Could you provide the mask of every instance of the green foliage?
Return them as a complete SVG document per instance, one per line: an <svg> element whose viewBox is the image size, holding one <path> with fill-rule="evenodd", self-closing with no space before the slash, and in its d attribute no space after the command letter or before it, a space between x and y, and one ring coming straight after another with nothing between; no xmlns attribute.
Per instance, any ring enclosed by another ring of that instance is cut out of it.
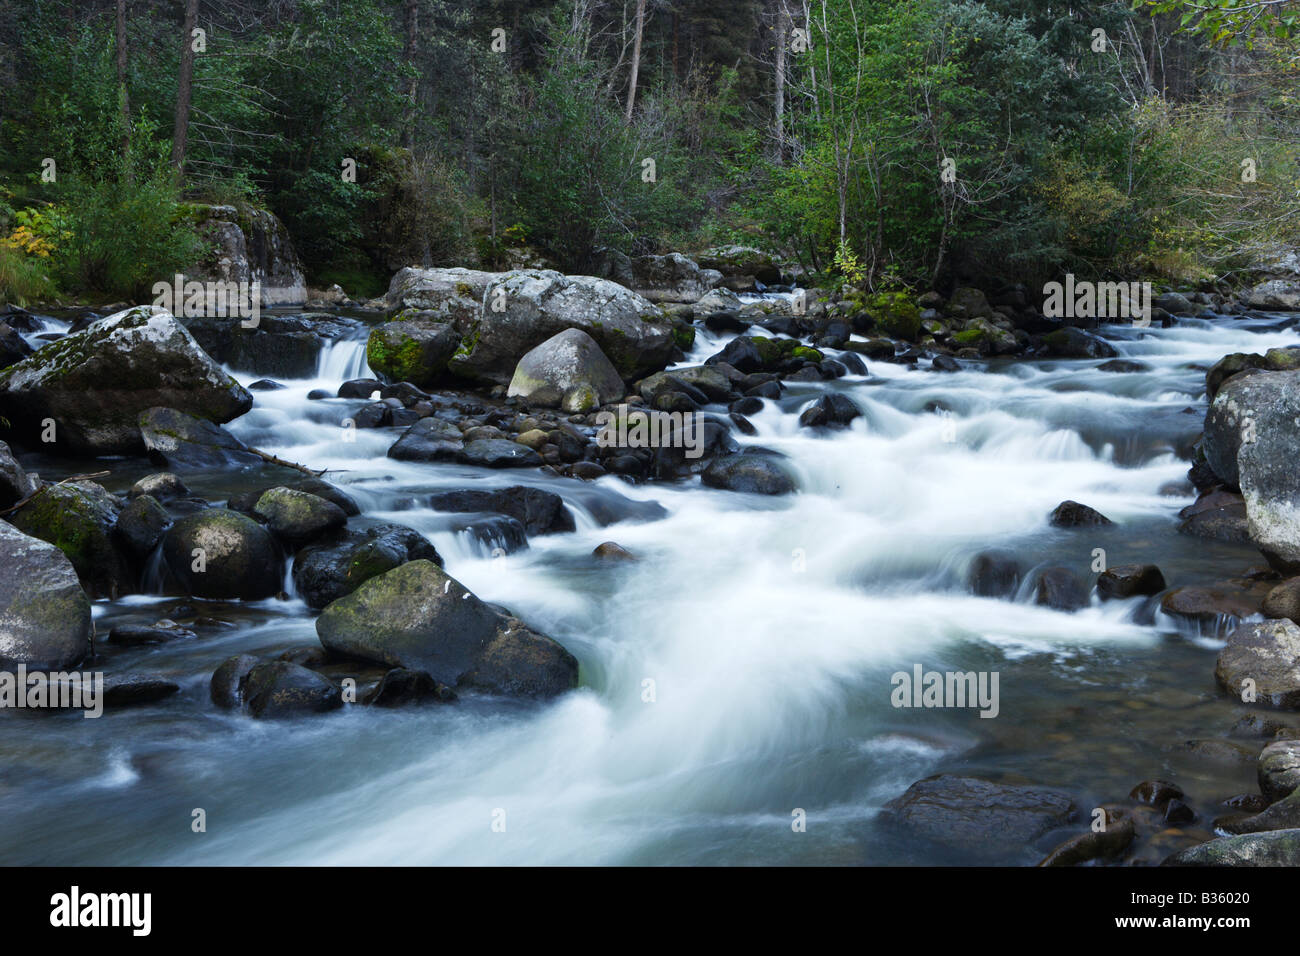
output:
<svg viewBox="0 0 1300 956"><path fill-rule="evenodd" d="M129 177L120 170L117 176L70 175L60 190L71 234L57 251L54 262L60 282L66 288L93 291L117 298L146 301L152 284L186 270L201 258L205 248L179 199L172 171L165 157L163 145L140 139L132 153L138 158Z"/></svg>
<svg viewBox="0 0 1300 956"><path fill-rule="evenodd" d="M37 301L47 301L53 298L56 288L46 261L24 254L21 250L0 241L0 304L12 304L24 306Z"/></svg>

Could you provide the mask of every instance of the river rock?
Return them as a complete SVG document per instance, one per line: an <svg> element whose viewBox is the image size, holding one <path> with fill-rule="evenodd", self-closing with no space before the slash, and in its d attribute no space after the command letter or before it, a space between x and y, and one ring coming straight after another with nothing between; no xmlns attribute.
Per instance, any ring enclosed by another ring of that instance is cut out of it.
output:
<svg viewBox="0 0 1300 956"><path fill-rule="evenodd" d="M1021 569L1015 557L1006 552L996 551L984 551L974 557L968 572L968 584L975 595L985 597L1005 598L1015 594L1021 578Z"/></svg>
<svg viewBox="0 0 1300 956"><path fill-rule="evenodd" d="M357 530L348 530L329 539L303 548L294 556L293 579L297 594L312 608L320 609L354 591L363 583L413 560L429 560L441 567L443 562L435 548L423 535L413 529L397 524L381 524Z"/></svg>
<svg viewBox="0 0 1300 956"><path fill-rule="evenodd" d="M1102 599L1122 599L1140 595L1154 595L1164 590L1166 583L1163 575L1157 566L1150 564L1116 566L1101 573L1098 578L1097 585L1098 592Z"/></svg>
<svg viewBox="0 0 1300 956"><path fill-rule="evenodd" d="M739 453L727 455L712 460L700 475L703 484L712 488L767 495L781 495L793 493L799 489L792 473L773 455Z"/></svg>
<svg viewBox="0 0 1300 956"><path fill-rule="evenodd" d="M139 562L148 557L172 523L172 518L157 500L147 494L130 499L118 514L114 527L114 532L129 554Z"/></svg>
<svg viewBox="0 0 1300 956"><path fill-rule="evenodd" d="M456 426L441 419L429 417L421 419L410 426L388 450L387 456L398 460L424 462L459 461L464 448L464 436Z"/></svg>
<svg viewBox="0 0 1300 956"><path fill-rule="evenodd" d="M721 272L710 268L703 268L693 260L679 253L669 253L664 255L646 255L631 257L626 268L608 277L631 288L651 302L695 303L719 285L723 277Z"/></svg>
<svg viewBox="0 0 1300 956"><path fill-rule="evenodd" d="M282 487L266 490L253 508L255 516L263 520L273 533L294 548L304 545L344 526L348 518L342 509L321 497L303 491Z"/></svg>
<svg viewBox="0 0 1300 956"><path fill-rule="evenodd" d="M518 696L551 697L577 686L578 669L577 660L555 641L534 632L481 601L430 561L418 559L363 583L355 592L331 603L317 620L317 631L323 645L332 652L395 667L426 671L436 680L450 686Z"/></svg>
<svg viewBox="0 0 1300 956"><path fill-rule="evenodd" d="M128 500L147 495L161 503L165 503L172 500L189 496L189 489L175 474L163 472L143 477L133 484L127 495Z"/></svg>
<svg viewBox="0 0 1300 956"><path fill-rule="evenodd" d="M1112 521L1091 507L1072 500L1066 500L1057 506L1049 516L1049 523L1055 527L1096 527L1114 525Z"/></svg>
<svg viewBox="0 0 1300 956"><path fill-rule="evenodd" d="M278 718L325 712L342 706L343 700L340 688L321 674L289 661L257 659L243 654L225 661L213 675L210 685L211 698L219 706L230 709L241 709L257 718Z"/></svg>
<svg viewBox="0 0 1300 956"><path fill-rule="evenodd" d="M1247 679L1252 681L1259 703L1287 709L1300 709L1300 627L1288 620L1273 620L1261 623L1241 624L1228 635L1226 645L1219 653L1215 672L1218 683L1229 695L1241 699Z"/></svg>
<svg viewBox="0 0 1300 956"><path fill-rule="evenodd" d="M33 494L37 489L37 485L17 461L6 443L0 441L0 509L6 509Z"/></svg>
<svg viewBox="0 0 1300 956"><path fill-rule="evenodd" d="M1175 799L1182 799L1185 795L1184 791L1176 784L1161 780L1147 780L1135 786L1129 795L1130 799L1144 805L1154 807L1163 813L1171 801Z"/></svg>
<svg viewBox="0 0 1300 956"><path fill-rule="evenodd" d="M1292 795L1300 788L1300 740L1279 740L1267 744L1259 756L1258 769L1258 777L1261 793L1270 800L1276 801Z"/></svg>
<svg viewBox="0 0 1300 956"><path fill-rule="evenodd" d="M1229 580L1207 585L1182 587L1174 589L1165 594L1161 601L1161 608L1165 613L1206 624L1214 624L1225 618L1244 618L1259 612L1263 602L1271 587L1271 582L1243 578Z"/></svg>
<svg viewBox="0 0 1300 956"><path fill-rule="evenodd" d="M718 271L721 276L729 278L744 277L752 277L765 285L779 285L783 280L780 266L771 255L753 247L737 245L713 247L696 257L701 268Z"/></svg>
<svg viewBox="0 0 1300 956"><path fill-rule="evenodd" d="M50 671L64 670L79 665L88 652L92 626L90 603L67 556L53 545L23 533L6 521L0 521L0 564L5 570L0 576L0 670L13 671L18 665Z"/></svg>
<svg viewBox="0 0 1300 956"><path fill-rule="evenodd" d="M437 681L429 673L401 668L395 668L386 672L382 679L363 699L362 703L373 706L392 707L430 701L442 703L453 701L458 697L452 689Z"/></svg>
<svg viewBox="0 0 1300 956"><path fill-rule="evenodd" d="M542 535L574 531L575 525L573 517L558 494L543 489L518 485L495 490L462 489L434 494L429 500L429 506L437 511L463 513L478 512L504 514L514 518L520 522L528 535Z"/></svg>
<svg viewBox="0 0 1300 956"><path fill-rule="evenodd" d="M474 440L467 442L455 457L456 460L466 464L495 469L525 467L539 467L545 462L538 453L529 447L508 439L500 438Z"/></svg>
<svg viewBox="0 0 1300 956"><path fill-rule="evenodd" d="M1246 543L1250 541L1245 502L1241 496L1227 491L1215 490L1204 494L1193 504L1181 510L1180 515L1184 519L1178 526L1179 533L1215 540L1236 543Z"/></svg>
<svg viewBox="0 0 1300 956"><path fill-rule="evenodd" d="M261 465L263 460L249 451L243 443L221 426L170 408L152 408L141 414L138 425L145 449L153 463L177 471L204 471L217 468Z"/></svg>
<svg viewBox="0 0 1300 956"><path fill-rule="evenodd" d="M623 378L637 379L665 367L676 349L672 324L647 299L616 283L591 276L566 276L550 270L517 270L497 274L460 268L405 268L394 276L385 301L390 309L410 308L435 313L453 325L460 338L459 348L447 364L450 371L459 376L508 385L519 359L529 350L568 328L581 329L593 338Z"/></svg>
<svg viewBox="0 0 1300 956"><path fill-rule="evenodd" d="M1216 867L1293 866L1300 865L1300 828L1263 833L1224 837L1183 850L1164 860L1161 866L1212 866Z"/></svg>
<svg viewBox="0 0 1300 956"><path fill-rule="evenodd" d="M716 364L676 368L647 377L636 384L638 393L652 406L660 394L666 391L683 391L700 404L730 401L736 391L732 381Z"/></svg>
<svg viewBox="0 0 1300 956"><path fill-rule="evenodd" d="M999 783L969 776L942 774L915 782L904 794L884 805L882 816L926 839L975 851L991 852L1029 843L1051 830L1069 823L1077 817L1077 807L1067 794L1050 788Z"/></svg>
<svg viewBox="0 0 1300 956"><path fill-rule="evenodd" d="M581 413L618 400L626 391L621 377L592 337L579 329L566 329L528 351L519 361L510 382L507 396L524 398L531 406L558 407L569 413Z"/></svg>
<svg viewBox="0 0 1300 956"><path fill-rule="evenodd" d="M188 331L169 313L157 307L136 307L95 322L83 331L66 336L0 373L0 415L8 419L21 439L36 445L47 418L55 421L55 441L41 445L49 453L74 456L140 453L145 449L139 426L140 415L152 407L170 407L219 424L243 414L252 406L252 396L203 352Z"/></svg>
<svg viewBox="0 0 1300 956"><path fill-rule="evenodd" d="M855 403L846 396L839 393L828 393L817 400L799 415L799 424L803 427L824 427L841 428L846 427L856 418L861 416L861 411Z"/></svg>
<svg viewBox="0 0 1300 956"><path fill-rule="evenodd" d="M20 530L55 545L67 555L90 596L112 596L134 590L135 578L112 533L123 503L95 482L85 480L75 482L47 485L8 519Z"/></svg>
<svg viewBox="0 0 1300 956"><path fill-rule="evenodd" d="M1276 619L1284 617L1300 624L1300 577L1293 577L1273 587L1265 598L1260 610L1266 617Z"/></svg>
<svg viewBox="0 0 1300 956"><path fill-rule="evenodd" d="M238 512L223 508L212 508L182 518L175 523L163 539L163 555L167 568L187 593L201 598L258 600L275 595L283 586L284 577L283 560L279 549L269 532L255 521Z"/></svg>
<svg viewBox="0 0 1300 956"><path fill-rule="evenodd" d="M1040 573L1035 588L1035 603L1057 610L1072 611L1085 607L1089 604L1087 591L1078 575L1068 568L1059 566L1044 568Z"/></svg>
<svg viewBox="0 0 1300 956"><path fill-rule="evenodd" d="M1095 860L1107 860L1121 857L1134 840L1136 829L1134 821L1130 816L1106 810L1106 828L1101 831L1091 831L1069 839L1052 850L1038 865L1042 867L1075 866Z"/></svg>
<svg viewBox="0 0 1300 956"><path fill-rule="evenodd" d="M376 326L371 330L367 344L367 361L371 369L388 382L408 382L420 388L432 388L448 378L447 365L461 344L461 336L445 316L430 312L408 311L401 314L391 321Z"/></svg>
<svg viewBox="0 0 1300 956"><path fill-rule="evenodd" d="M1061 358L1114 358L1118 354L1114 348L1102 338L1074 327L1067 326L1046 334L1042 336L1042 349L1044 355Z"/></svg>
<svg viewBox="0 0 1300 956"><path fill-rule="evenodd" d="M1300 430L1295 424L1300 418L1300 371L1261 374L1232 380L1223 387L1211 411L1222 409L1225 419L1238 421L1240 442L1237 452L1237 472L1246 507L1250 536L1273 566L1285 571L1300 571L1300 475L1293 466L1300 453ZM1219 450L1219 462L1213 457L1207 415L1206 454L1216 471L1231 449ZM1229 429L1225 428L1219 439L1227 444Z"/></svg>

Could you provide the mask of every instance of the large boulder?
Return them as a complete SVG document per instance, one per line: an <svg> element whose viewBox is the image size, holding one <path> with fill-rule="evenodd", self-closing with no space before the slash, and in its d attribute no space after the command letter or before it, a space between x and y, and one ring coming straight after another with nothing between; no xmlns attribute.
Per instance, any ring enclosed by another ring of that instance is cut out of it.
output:
<svg viewBox="0 0 1300 956"><path fill-rule="evenodd" d="M1207 459L1219 477L1230 483L1235 476L1244 497L1250 536L1271 563L1283 570L1300 570L1300 473L1293 467L1300 453L1300 370L1237 376L1223 385L1207 417L1205 445Z"/></svg>
<svg viewBox="0 0 1300 956"><path fill-rule="evenodd" d="M771 255L755 248L737 245L713 247L696 257L700 267L710 270L716 270L725 278L751 277L767 285L781 284L782 278L780 266Z"/></svg>
<svg viewBox="0 0 1300 956"><path fill-rule="evenodd" d="M1281 708L1300 709L1300 627L1291 621L1283 619L1240 625L1228 636L1226 645L1219 654L1216 666L1216 680L1226 692L1240 699L1247 688L1252 686L1259 702Z"/></svg>
<svg viewBox="0 0 1300 956"><path fill-rule="evenodd" d="M679 252L662 255L644 255L631 258L629 273L622 282L652 302L695 303L717 286L722 279L722 273L716 269L704 268Z"/></svg>
<svg viewBox="0 0 1300 956"><path fill-rule="evenodd" d="M387 456L397 460L424 462L459 461L465 446L463 433L452 423L433 417L426 417L409 426L387 452Z"/></svg>
<svg viewBox="0 0 1300 956"><path fill-rule="evenodd" d="M556 695L577 686L578 663L562 646L486 604L428 560L417 560L365 582L353 593L330 604L316 622L321 644L335 653L388 666L428 672L439 683L500 694L546 697Z"/></svg>
<svg viewBox="0 0 1300 956"><path fill-rule="evenodd" d="M13 671L19 664L34 669L57 671L77 666L88 653L92 626L90 603L68 558L53 545L23 533L4 521L0 521L0 564L5 570L0 576L0 670Z"/></svg>
<svg viewBox="0 0 1300 956"><path fill-rule="evenodd" d="M97 321L84 330L64 337L0 373L0 415L8 419L15 434L27 444L40 444L45 451L68 456L140 453L145 449L138 422L142 413L157 406L173 408L216 423L224 423L250 410L252 396L205 353L186 329L169 312L157 307L136 307ZM48 419L55 424L54 442L40 442Z"/></svg>
<svg viewBox="0 0 1300 956"><path fill-rule="evenodd" d="M385 301L390 310L413 309L428 312L453 325L461 342L448 364L448 370L460 376L507 385L521 356L554 335L568 328L582 329L596 341L622 376L632 380L662 369L671 359L676 347L672 325L648 300L617 283L589 276L566 276L550 270L517 270L500 274L460 268L434 269L406 268L395 274Z"/></svg>
<svg viewBox="0 0 1300 956"><path fill-rule="evenodd" d="M1275 426L1280 416L1286 414L1287 393L1294 392L1296 404L1300 404L1300 373L1237 374L1223 382L1206 413L1202 445L1207 463L1215 475L1231 488L1239 488L1240 478L1238 456L1244 444L1265 437L1276 439L1284 436L1262 436L1261 432L1265 422Z"/></svg>
<svg viewBox="0 0 1300 956"><path fill-rule="evenodd" d="M283 557L271 534L254 520L237 512L221 508L211 508L180 519L167 532L162 545L166 567L187 593L203 598L256 600L274 595L281 590L284 580Z"/></svg>
<svg viewBox="0 0 1300 956"><path fill-rule="evenodd" d="M293 582L298 595L312 608L320 609L354 591L365 582L413 560L429 560L441 567L442 560L435 548L425 537L413 529L397 524L381 524L358 530L347 530L315 544L309 545L296 554L293 567Z"/></svg>
<svg viewBox="0 0 1300 956"><path fill-rule="evenodd" d="M139 417L139 431L151 462L178 472L261 465L264 460L248 450L244 443L218 424L169 408L150 408Z"/></svg>
<svg viewBox="0 0 1300 956"><path fill-rule="evenodd" d="M113 531L124 502L91 480L47 485L8 519L21 531L55 545L68 557L87 591L93 596L112 596L134 590L134 575L118 545Z"/></svg>
<svg viewBox="0 0 1300 956"><path fill-rule="evenodd" d="M264 307L301 304L306 300L307 294L304 272L287 230L272 212L245 204L235 205L200 205L196 207L200 233L209 243L209 253L191 278L209 279L214 281L258 283L261 302Z"/></svg>
<svg viewBox="0 0 1300 956"><path fill-rule="evenodd" d="M592 337L578 329L566 329L528 351L519 361L509 384L508 397L521 397L531 405L560 408L568 413L582 413L617 400L624 396L625 386L617 371Z"/></svg>
<svg viewBox="0 0 1300 956"><path fill-rule="evenodd" d="M1042 346L1043 354L1053 357L1066 358L1114 358L1118 354L1114 348L1102 338L1074 327L1065 327L1048 333L1042 337Z"/></svg>

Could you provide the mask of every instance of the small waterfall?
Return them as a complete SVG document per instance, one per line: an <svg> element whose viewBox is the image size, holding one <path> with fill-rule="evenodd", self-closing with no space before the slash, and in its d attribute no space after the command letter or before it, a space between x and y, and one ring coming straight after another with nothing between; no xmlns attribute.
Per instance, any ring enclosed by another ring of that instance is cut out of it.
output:
<svg viewBox="0 0 1300 956"><path fill-rule="evenodd" d="M348 339L338 339L330 341L323 346L318 359L316 378L334 383L339 383L353 379L374 376L369 367L366 356L367 337Z"/></svg>

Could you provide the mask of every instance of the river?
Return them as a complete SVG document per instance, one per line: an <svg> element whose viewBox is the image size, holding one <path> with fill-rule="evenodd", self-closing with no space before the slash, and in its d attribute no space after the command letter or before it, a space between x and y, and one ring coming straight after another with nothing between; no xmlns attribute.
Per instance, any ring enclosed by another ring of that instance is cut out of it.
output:
<svg viewBox="0 0 1300 956"><path fill-rule="evenodd" d="M538 473L397 462L384 457L396 430L348 430L341 423L362 401L308 401L307 393L366 373L363 339L328 347L316 378L257 393L254 410L228 427L245 442L319 470L358 500L365 518L405 522L430 536L455 579L560 641L581 661L581 689L545 705L485 699L391 711L352 706L317 718L263 722L217 710L208 699L208 676L225 657L316 643L313 615L296 597L205 611L229 625L196 640L110 653L109 665L170 675L183 690L165 701L85 720L78 715L18 714L0 743L3 864L913 864L970 862L953 851L917 845L877 823L881 805L927 774L958 769L1066 788L1084 808L1123 798L1135 783L1155 776L1178 780L1204 817L1226 795L1254 788L1254 764L1207 763L1181 746L1185 740L1225 735L1240 709L1216 693L1212 673L1222 627L1199 632L1135 598L1065 613L1034 605L1026 587L1015 601L975 598L965 583L971 557L989 547L1014 551L1026 566L1067 564L1087 580L1098 547L1111 565L1153 561L1172 586L1221 579L1263 562L1255 549L1178 535L1176 512L1191 501L1184 454L1202 428L1205 368L1227 353L1300 344L1288 318L1182 320L1172 329L1104 328L1120 355L1150 367L1134 374L1098 371L1099 360L989 361L947 374L870 361L868 375L791 387L752 418L759 434L736 439L784 452L801 483L798 495L767 499L688 484L631 486L612 476L588 484ZM510 554L420 503L434 489L533 483L563 495L576 516L577 532L536 538ZM894 709L890 675L924 669L998 671L1001 699L996 720L969 710ZM865 412L847 431L818 435L798 427L795 413L825 389L842 390ZM94 605L100 634L116 620L154 621L179 603L175 597L139 595ZM1085 502L1117 522L1111 529L1053 529L1046 516L1064 498ZM185 478L193 491L221 501L235 489L229 474ZM614 565L591 558L593 547L614 539L642 560ZM119 493L152 468L118 462L106 484ZM686 364L698 364L729 338L702 333ZM997 849L996 862L1033 863L1040 851ZM666 510L659 520L636 520L650 501ZM191 830L194 809L206 811L206 833ZM610 511L634 516L603 527Z"/></svg>

